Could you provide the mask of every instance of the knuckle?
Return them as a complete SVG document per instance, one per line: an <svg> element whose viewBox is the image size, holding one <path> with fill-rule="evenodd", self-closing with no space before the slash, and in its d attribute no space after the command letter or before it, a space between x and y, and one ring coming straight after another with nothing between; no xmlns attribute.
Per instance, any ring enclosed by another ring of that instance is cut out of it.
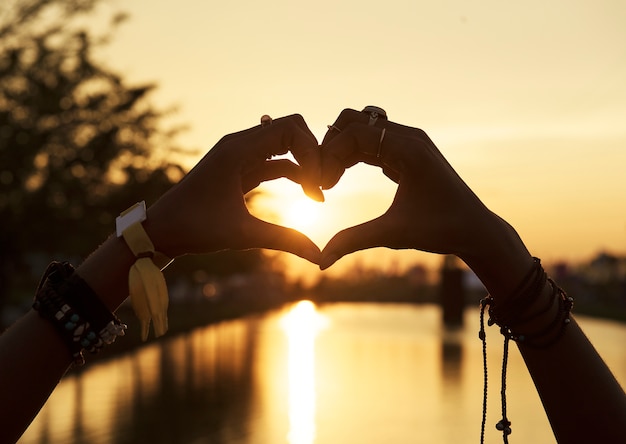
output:
<svg viewBox="0 0 626 444"><path fill-rule="evenodd" d="M426 132L420 128L414 128L414 132L416 136L422 138L426 137Z"/></svg>
<svg viewBox="0 0 626 444"><path fill-rule="evenodd" d="M290 116L291 119L298 123L305 123L304 117L300 114L299 113L295 113Z"/></svg>
<svg viewBox="0 0 626 444"><path fill-rule="evenodd" d="M426 132L423 130L419 128L415 128L415 137L416 137L422 141L429 141L430 139Z"/></svg>
<svg viewBox="0 0 626 444"><path fill-rule="evenodd" d="M290 128L298 128L305 124L305 121L302 115L295 113L297 114L292 114L285 117L285 118L281 119L276 123L280 123L284 126Z"/></svg>

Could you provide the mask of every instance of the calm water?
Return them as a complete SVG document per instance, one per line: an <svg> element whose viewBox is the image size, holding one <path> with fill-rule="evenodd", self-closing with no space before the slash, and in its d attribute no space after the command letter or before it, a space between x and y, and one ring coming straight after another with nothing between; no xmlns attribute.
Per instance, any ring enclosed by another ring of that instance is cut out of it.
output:
<svg viewBox="0 0 626 444"><path fill-rule="evenodd" d="M168 443L285 444L479 443L482 394L481 344L477 337L478 309L467 310L464 330L452 334L442 330L438 306L355 304L336 304L317 307L308 302L301 302L278 312L202 328L186 335L169 338L108 362L90 366L82 375L66 377L19 443ZM508 387L509 415L513 423L512 443L554 442L536 392L515 348L510 359ZM623 385L626 381L626 325L578 317L580 323ZM495 328L488 330L490 382L487 443L501 442L501 436L492 427L499 419L499 376L501 358L501 339Z"/></svg>

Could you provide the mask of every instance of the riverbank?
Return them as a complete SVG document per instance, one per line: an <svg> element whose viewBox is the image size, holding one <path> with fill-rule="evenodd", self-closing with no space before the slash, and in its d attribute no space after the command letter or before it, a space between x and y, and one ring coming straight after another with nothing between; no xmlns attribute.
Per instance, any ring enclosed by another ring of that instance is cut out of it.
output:
<svg viewBox="0 0 626 444"><path fill-rule="evenodd" d="M171 292L171 301L169 311L169 336L188 332L196 328L229 320L260 314L279 309L287 304L298 300L307 299L319 305L341 302L349 302L402 303L414 305L425 304L438 304L441 298L439 284L431 284L424 282L412 283L402 276L373 276L369 278L357 280L326 280L311 288L304 288L296 284L289 284L283 280L269 278L264 273L240 278L219 284L213 283L195 287L173 288ZM106 349L98 355L88 357L88 361L95 361L132 350L145 344L141 340L139 323L128 301L117 312L118 317L128 325L127 335L118 339L115 345ZM572 293L577 300L574 313L600 318L626 322L626 309L599 303L588 291L581 294ZM462 304L466 307L478 306L479 300L486 295L484 289L474 286L468 286L464 291ZM156 339L151 335L147 343Z"/></svg>
<svg viewBox="0 0 626 444"><path fill-rule="evenodd" d="M450 334L441 328L441 310L434 304L354 303L326 303L314 308L306 303L201 328L182 334L167 336L150 345L85 368L63 379L24 438L21 444L40 444L44 442L83 443L136 443L168 444L174 442L285 443L289 432L314 431L316 444L392 442L396 444L423 442L469 444L478 441L484 376L477 307L467 307L465 327ZM520 354L514 351L509 355L507 394L517 442L554 442L550 426ZM626 325L580 317L580 323L622 385L626 380L623 344L626 340ZM487 354L494 367L490 380L497 386L500 377L498 364L502 359L502 343L494 326ZM500 418L498 389L492 386L490 398L489 424L495 424ZM497 443L498 433L491 425L487 437Z"/></svg>

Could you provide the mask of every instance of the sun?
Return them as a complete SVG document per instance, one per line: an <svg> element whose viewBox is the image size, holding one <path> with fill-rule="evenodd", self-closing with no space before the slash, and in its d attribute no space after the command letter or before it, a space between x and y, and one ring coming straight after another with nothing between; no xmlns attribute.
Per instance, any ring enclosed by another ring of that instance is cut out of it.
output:
<svg viewBox="0 0 626 444"><path fill-rule="evenodd" d="M299 230L303 230L315 226L319 219L322 204L314 201L306 197L301 197L295 199L286 205L281 211L281 218L284 225Z"/></svg>

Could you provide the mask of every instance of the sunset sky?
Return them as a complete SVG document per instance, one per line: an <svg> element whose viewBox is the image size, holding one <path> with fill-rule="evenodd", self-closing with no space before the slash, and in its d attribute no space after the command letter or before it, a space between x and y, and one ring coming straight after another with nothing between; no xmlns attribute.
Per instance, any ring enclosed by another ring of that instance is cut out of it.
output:
<svg viewBox="0 0 626 444"><path fill-rule="evenodd" d="M485 1L430 1L403 0L375 1L270 1L133 0L125 2L117 0L100 9L99 18L118 10L127 11L132 18L116 32L114 41L101 55L108 65L134 83L155 82L159 87L152 100L160 107L179 106L173 120L191 125L179 142L188 147L208 149L223 135L256 125L265 112L274 117L300 112L320 142L327 127L344 107L359 109L369 104L385 107L391 120L424 129L460 174L491 209L515 225L533 254L546 260L585 260L601 250L626 253L626 5L623 0ZM322 247L335 231L381 214L391 202L395 188L375 167L354 168L335 189L327 192L327 204L314 206L320 213L316 224L298 226ZM285 219L289 208L301 195L299 188L282 180L266 188L274 197L257 200L256 214ZM390 260L425 259L414 252L390 255L386 252L376 256L376 263L388 264ZM373 255L360 252L355 259L367 263Z"/></svg>

